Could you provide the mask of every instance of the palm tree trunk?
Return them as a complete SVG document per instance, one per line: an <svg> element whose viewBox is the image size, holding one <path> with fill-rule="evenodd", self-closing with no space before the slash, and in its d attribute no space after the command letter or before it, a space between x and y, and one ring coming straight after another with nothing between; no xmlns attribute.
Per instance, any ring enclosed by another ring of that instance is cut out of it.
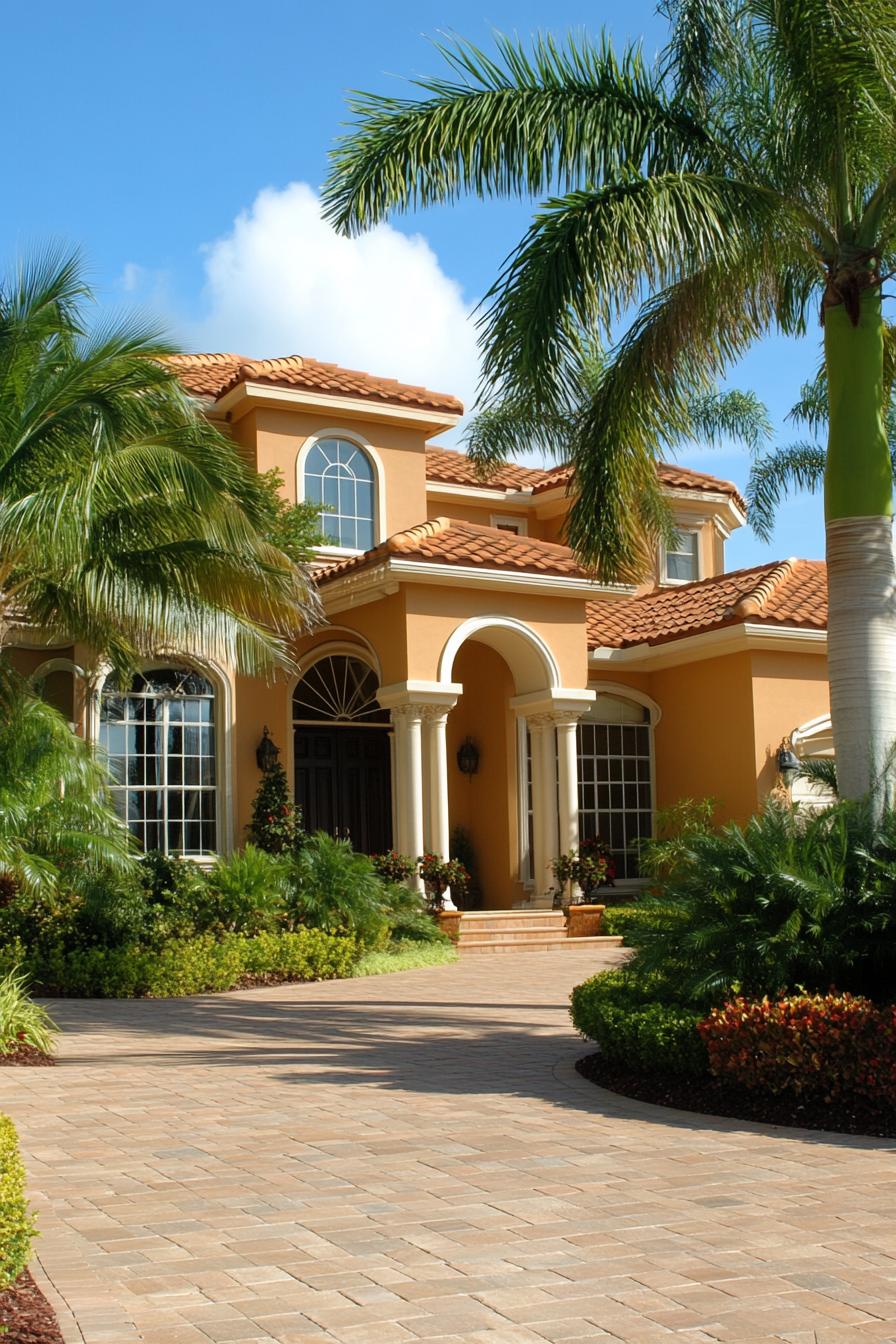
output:
<svg viewBox="0 0 896 1344"><path fill-rule="evenodd" d="M896 742L896 566L894 562L892 479L884 416L883 330L879 285L864 289L856 326L841 303L825 310L825 351L830 415L825 491L826 536L829 595L828 658L833 732L840 796L856 799L872 792L881 808L893 799L893 749Z"/></svg>

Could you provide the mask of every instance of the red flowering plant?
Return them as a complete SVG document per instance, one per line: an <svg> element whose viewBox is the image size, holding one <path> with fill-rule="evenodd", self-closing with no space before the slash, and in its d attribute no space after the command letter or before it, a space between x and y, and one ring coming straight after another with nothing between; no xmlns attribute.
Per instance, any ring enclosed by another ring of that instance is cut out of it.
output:
<svg viewBox="0 0 896 1344"><path fill-rule="evenodd" d="M573 902L576 889L582 894L576 899L587 902L600 887L615 885L616 866L608 847L597 836L582 840L580 847L558 857L552 861L551 867L560 889L560 904L564 907Z"/></svg>
<svg viewBox="0 0 896 1344"><path fill-rule="evenodd" d="M301 848L304 838L301 821L301 811L292 800L287 775L283 766L277 763L263 774L253 804L252 819L247 829L250 841L258 848L274 855L293 852Z"/></svg>
<svg viewBox="0 0 896 1344"><path fill-rule="evenodd" d="M393 849L381 854L376 854L370 856L376 874L385 882L390 885L400 885L412 877L416 869L416 863L411 857L401 854Z"/></svg>
<svg viewBox="0 0 896 1344"><path fill-rule="evenodd" d="M423 881L427 896L433 910L437 912L442 909L444 893L450 887L454 896L463 897L470 885L470 876L464 865L457 859L444 860L439 855L428 852L418 858L417 862L419 874Z"/></svg>
<svg viewBox="0 0 896 1344"><path fill-rule="evenodd" d="M896 1006L878 1007L865 997L833 993L825 995L799 994L772 1000L737 998L710 1013L697 1027L707 1049L711 1072L743 1086L775 1094L812 1095L831 1101L843 1098L861 1099L877 1104L896 1105Z"/></svg>

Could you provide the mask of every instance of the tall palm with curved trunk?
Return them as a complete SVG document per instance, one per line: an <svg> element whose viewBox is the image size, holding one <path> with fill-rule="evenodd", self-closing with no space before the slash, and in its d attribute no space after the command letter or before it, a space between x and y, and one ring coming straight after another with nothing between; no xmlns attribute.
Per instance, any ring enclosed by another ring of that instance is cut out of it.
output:
<svg viewBox="0 0 896 1344"><path fill-rule="evenodd" d="M453 200L463 193L545 197L487 299L482 321L485 386L505 399L518 397L549 418L568 401L576 350L585 336L611 341L634 304L638 313L612 349L598 387L577 423L574 450L578 492L570 517L569 541L607 578L630 575L643 561L643 513L630 503L656 495L655 461L665 442L681 434L693 396L705 393L750 344L771 329L799 336L821 315L830 414L825 493L830 595L829 660L835 738L843 795L857 796L878 784L881 799L889 795L888 752L896 734L896 627L890 463L884 423L885 373L881 286L896 255L896 8L886 0L669 0L670 44L652 66L634 46L617 54L607 41L536 39L531 47L500 37L491 56L461 41L442 46L443 74L417 81L411 98L358 95L352 102L354 123L335 151L326 197L327 216L343 231L361 230L397 211Z"/></svg>
<svg viewBox="0 0 896 1344"><path fill-rule="evenodd" d="M168 361L172 346L138 321L126 320L89 333L85 315L91 296L77 258L48 254L20 267L0 288L0 650L17 624L38 628L49 640L80 640L124 667L160 650L203 654L250 673L266 673L289 661L289 642L314 614L317 606L303 567L270 542L276 523L270 490L182 390Z"/></svg>

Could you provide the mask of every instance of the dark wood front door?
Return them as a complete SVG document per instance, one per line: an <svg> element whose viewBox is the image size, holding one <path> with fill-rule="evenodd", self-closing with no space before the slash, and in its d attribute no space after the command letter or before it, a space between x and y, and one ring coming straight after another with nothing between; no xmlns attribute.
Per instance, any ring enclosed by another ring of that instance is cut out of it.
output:
<svg viewBox="0 0 896 1344"><path fill-rule="evenodd" d="M301 807L304 827L311 832L319 830L349 838L356 851L369 854L384 852L392 846L391 808L391 777L389 732L380 728L353 728L349 726L299 726L294 729L296 802Z"/></svg>

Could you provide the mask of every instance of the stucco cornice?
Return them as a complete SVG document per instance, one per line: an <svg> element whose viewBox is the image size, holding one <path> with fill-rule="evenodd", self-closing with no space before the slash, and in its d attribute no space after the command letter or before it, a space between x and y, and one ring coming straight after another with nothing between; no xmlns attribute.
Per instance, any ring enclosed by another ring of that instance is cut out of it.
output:
<svg viewBox="0 0 896 1344"><path fill-rule="evenodd" d="M231 418L238 419L254 407L263 405L300 410L324 411L356 419L377 421L421 430L429 434L438 434L456 425L461 417L459 413L441 412L420 407L404 406L368 398L332 395L299 388L289 388L248 381L240 383L220 397L216 404L218 410L228 413Z"/></svg>
<svg viewBox="0 0 896 1344"><path fill-rule="evenodd" d="M611 668L652 671L744 651L771 651L825 655L827 650L827 634L825 630L770 625L763 623L742 622L655 645L641 644L622 649L598 648L589 653L589 667L594 670Z"/></svg>
<svg viewBox="0 0 896 1344"><path fill-rule="evenodd" d="M575 578L524 571L511 571L390 557L368 568L349 572L324 584L320 591L325 611L329 614L394 594L401 583L416 583L457 588L574 598L584 601L596 598L631 598L637 590L629 585L603 585L586 578Z"/></svg>

